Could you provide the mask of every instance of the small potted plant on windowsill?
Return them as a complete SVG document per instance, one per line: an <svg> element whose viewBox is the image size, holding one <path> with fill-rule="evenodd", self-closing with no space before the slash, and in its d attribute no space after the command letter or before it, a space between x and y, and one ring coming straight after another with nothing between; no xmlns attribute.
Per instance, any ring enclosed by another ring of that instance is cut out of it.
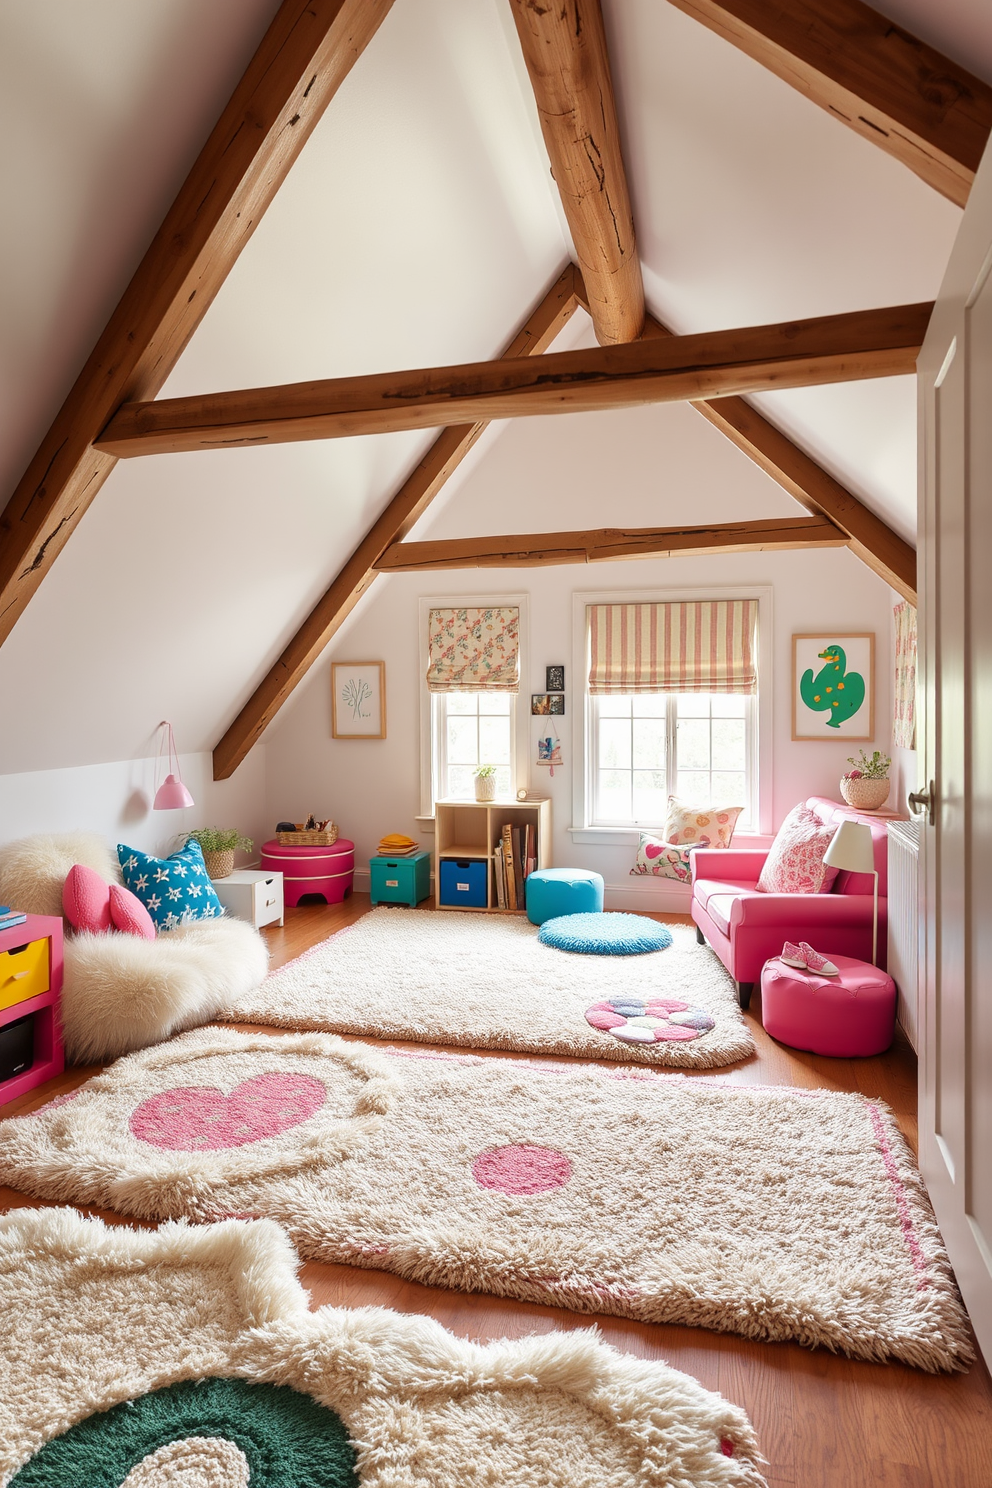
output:
<svg viewBox="0 0 992 1488"><path fill-rule="evenodd" d="M888 798L890 787L888 772L892 760L876 749L870 757L861 749L858 758L848 756L848 761L854 767L840 779L840 789L845 802L856 809L870 811L880 809Z"/></svg>
<svg viewBox="0 0 992 1488"><path fill-rule="evenodd" d="M486 802L495 800L496 792L496 767L492 765L480 765L475 769L474 774L475 800L479 802Z"/></svg>
<svg viewBox="0 0 992 1488"><path fill-rule="evenodd" d="M209 877L213 880L228 877L234 869L235 850L251 851L254 841L233 829L220 829L211 827L186 833L185 842L196 841L201 849Z"/></svg>

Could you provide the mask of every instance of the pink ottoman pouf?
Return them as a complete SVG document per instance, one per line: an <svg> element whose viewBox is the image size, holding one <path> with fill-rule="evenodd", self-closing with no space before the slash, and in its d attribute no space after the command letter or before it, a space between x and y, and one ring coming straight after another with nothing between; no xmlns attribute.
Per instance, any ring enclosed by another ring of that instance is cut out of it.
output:
<svg viewBox="0 0 992 1488"><path fill-rule="evenodd" d="M340 903L353 887L354 863L354 842L339 837L333 845L281 845L276 838L263 843L260 868L265 872L278 871L284 875L284 902L287 907L295 907L304 895L321 895L328 904Z"/></svg>
<svg viewBox="0 0 992 1488"><path fill-rule="evenodd" d="M832 953L830 958L838 968L838 975L827 977L788 966L776 957L766 962L761 973L762 1020L765 1031L789 1047L835 1057L866 1056L884 1052L893 1042L897 990L891 977L869 963Z"/></svg>

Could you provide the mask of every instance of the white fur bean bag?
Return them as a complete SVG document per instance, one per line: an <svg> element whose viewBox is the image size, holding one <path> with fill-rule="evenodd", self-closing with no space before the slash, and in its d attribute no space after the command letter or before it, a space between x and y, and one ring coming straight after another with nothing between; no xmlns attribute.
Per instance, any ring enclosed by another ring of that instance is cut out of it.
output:
<svg viewBox="0 0 992 1488"><path fill-rule="evenodd" d="M180 1030L209 1020L259 984L268 970L268 952L263 938L247 923L225 917L188 923L149 940L125 933L73 935L67 927L61 1013L67 1060L74 1063L102 1062L162 1040ZM93 868L107 883L122 881L116 854L99 835L83 833L38 835L0 846L0 901L32 914L62 917L62 887L71 868L78 863Z"/></svg>
<svg viewBox="0 0 992 1488"><path fill-rule="evenodd" d="M122 882L117 855L98 834L84 832L67 834L41 834L11 842L0 847L0 901L30 914L63 917L62 892L66 877L73 866L79 864L92 868L107 882Z"/></svg>
<svg viewBox="0 0 992 1488"><path fill-rule="evenodd" d="M160 934L154 941L127 934L79 934L65 943L65 974L61 1007L66 1056L72 1064L105 1061L155 1043L181 1030L211 1019L261 982L268 970L268 951L260 934L244 921L222 918L192 922Z"/></svg>

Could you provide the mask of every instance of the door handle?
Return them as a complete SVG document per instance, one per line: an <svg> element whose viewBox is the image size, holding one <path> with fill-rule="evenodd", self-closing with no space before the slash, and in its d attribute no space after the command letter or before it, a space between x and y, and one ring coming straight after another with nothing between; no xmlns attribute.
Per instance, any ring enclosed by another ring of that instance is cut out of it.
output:
<svg viewBox="0 0 992 1488"><path fill-rule="evenodd" d="M928 824L935 825L936 799L936 785L932 779L928 786L909 794L907 800L914 815L926 812Z"/></svg>

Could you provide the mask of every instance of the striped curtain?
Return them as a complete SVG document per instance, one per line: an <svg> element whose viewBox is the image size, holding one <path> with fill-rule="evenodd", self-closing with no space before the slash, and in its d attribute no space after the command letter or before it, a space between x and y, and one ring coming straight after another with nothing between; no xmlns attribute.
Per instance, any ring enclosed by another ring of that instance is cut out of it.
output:
<svg viewBox="0 0 992 1488"><path fill-rule="evenodd" d="M916 749L916 681L917 659L917 611L907 600L894 607L895 629L895 666L893 746L909 749Z"/></svg>
<svg viewBox="0 0 992 1488"><path fill-rule="evenodd" d="M757 692L755 641L758 600L752 599L670 603L589 605L590 659L589 688L590 694L687 693L723 693L752 695Z"/></svg>
<svg viewBox="0 0 992 1488"><path fill-rule="evenodd" d="M519 607L495 608L437 608L429 611L429 664L427 674L428 689L432 692L477 691L499 691L516 693L519 689Z"/></svg>

